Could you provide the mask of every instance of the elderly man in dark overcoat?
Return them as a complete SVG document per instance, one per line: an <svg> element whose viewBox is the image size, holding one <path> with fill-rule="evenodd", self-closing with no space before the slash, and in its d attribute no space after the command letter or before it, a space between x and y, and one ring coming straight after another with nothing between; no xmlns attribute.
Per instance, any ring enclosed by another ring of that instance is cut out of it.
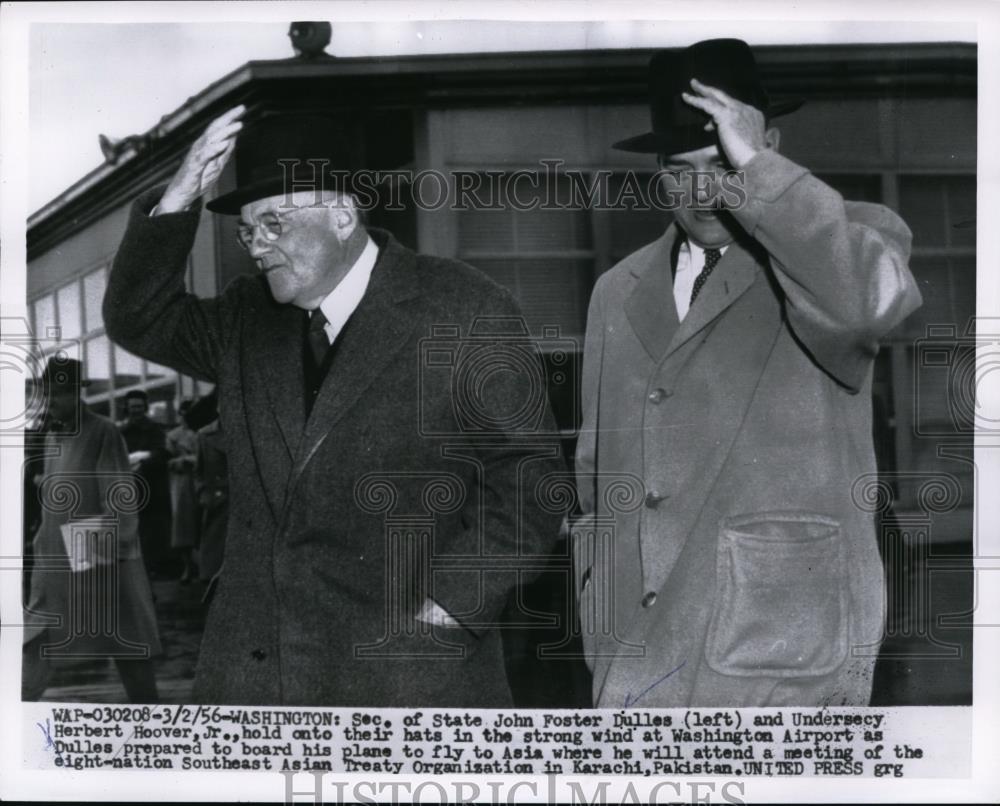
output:
<svg viewBox="0 0 1000 806"><path fill-rule="evenodd" d="M170 183L137 199L111 273L103 310L109 336L137 355L216 384L229 464L230 512L223 569L208 616L196 675L195 696L199 702L250 704L500 707L510 704L497 618L526 558L543 550L559 531L559 516L532 504L538 482L560 468L552 418L522 340L512 340L502 327L520 315L510 293L464 263L415 254L384 231L364 226L358 197L324 178L357 177L363 141L344 119L261 116L243 129L241 106L214 121L192 148ZM184 272L199 222L200 200L236 149L237 189L207 203L212 212L239 216L236 235L259 271L237 279L215 299L199 299L185 292ZM292 162L294 187L284 174ZM456 373L469 382L457 389ZM525 401L537 401L528 417Z"/></svg>
<svg viewBox="0 0 1000 806"><path fill-rule="evenodd" d="M751 51L741 40L712 40L654 56L649 67L653 131L616 144L624 150L658 155L664 203L674 200L675 219L660 238L624 259L599 279L590 302L583 373L583 424L576 457L582 510L575 534L584 641L593 674L593 702L608 707L867 705L881 632L884 582L872 517L854 498L856 481L873 472L871 374L879 340L921 303L908 267L911 233L897 215L881 205L851 202L778 151L779 133L768 122L795 105L768 102ZM613 494L617 484L640 491L624 497Z"/></svg>

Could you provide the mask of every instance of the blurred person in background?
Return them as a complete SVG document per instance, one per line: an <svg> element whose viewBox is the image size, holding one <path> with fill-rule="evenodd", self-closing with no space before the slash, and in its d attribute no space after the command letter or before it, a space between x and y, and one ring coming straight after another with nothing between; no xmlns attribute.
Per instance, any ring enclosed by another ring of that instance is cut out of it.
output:
<svg viewBox="0 0 1000 806"><path fill-rule="evenodd" d="M124 397L125 418L119 425L127 447L131 468L145 480L149 489L149 498L139 514L139 528L144 560L151 579L163 578L170 575L168 552L170 533L170 497L167 467L168 452L163 428L148 416L149 403L147 393L142 390L131 390Z"/></svg>
<svg viewBox="0 0 1000 806"><path fill-rule="evenodd" d="M195 489L194 476L198 437L187 418L193 401L184 400L179 407L180 424L166 434L166 449L170 457L167 463L170 476L171 520L171 548L178 553L183 564L180 582L185 584L198 576L198 569L193 557L194 550L198 544L200 525L200 513Z"/></svg>
<svg viewBox="0 0 1000 806"><path fill-rule="evenodd" d="M158 694L152 658L162 652L149 582L144 571L136 516L129 505L144 493L135 489L124 441L112 422L88 410L80 398L80 390L90 382L82 378L80 362L66 358L52 358L46 366L42 384L49 392L44 468L40 480L41 521L33 540L34 559L23 637L22 700L35 701L42 697L51 677L51 658L113 658L130 703L156 703Z"/></svg>

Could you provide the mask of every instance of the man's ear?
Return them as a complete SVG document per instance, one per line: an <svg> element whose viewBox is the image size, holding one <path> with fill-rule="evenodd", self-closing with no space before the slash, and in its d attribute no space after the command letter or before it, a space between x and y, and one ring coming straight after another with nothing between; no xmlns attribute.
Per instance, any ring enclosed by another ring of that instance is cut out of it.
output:
<svg viewBox="0 0 1000 806"><path fill-rule="evenodd" d="M334 226L338 239L342 242L347 241L359 226L359 212L350 194L346 194L338 200L338 204L331 209L331 214Z"/></svg>
<svg viewBox="0 0 1000 806"><path fill-rule="evenodd" d="M779 152L780 136L780 130L774 127L769 127L765 132L765 147L776 152Z"/></svg>

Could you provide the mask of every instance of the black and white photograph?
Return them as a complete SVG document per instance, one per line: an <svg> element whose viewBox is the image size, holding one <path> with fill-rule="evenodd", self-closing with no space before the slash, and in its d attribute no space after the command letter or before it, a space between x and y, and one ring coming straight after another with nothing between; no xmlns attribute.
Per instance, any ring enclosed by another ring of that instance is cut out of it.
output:
<svg viewBox="0 0 1000 806"><path fill-rule="evenodd" d="M998 536L998 237L990 226L998 189L996 84L1000 7L983 1L933 9L892 3L782 8L769 4L211 3L3 3L2 108L2 594L3 798L52 801L126 799L418 802L817 802L845 799L993 802L1000 794L996 764Z"/></svg>

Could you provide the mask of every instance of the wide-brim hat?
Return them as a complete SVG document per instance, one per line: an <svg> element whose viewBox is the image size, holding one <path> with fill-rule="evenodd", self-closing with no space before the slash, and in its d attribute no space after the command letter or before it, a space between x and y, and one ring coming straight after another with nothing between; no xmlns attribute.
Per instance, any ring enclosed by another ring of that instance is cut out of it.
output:
<svg viewBox="0 0 1000 806"><path fill-rule="evenodd" d="M81 361L58 354L49 358L43 371L41 379L42 386L50 391L66 390L64 389L76 390L90 385L91 381L83 377Z"/></svg>
<svg viewBox="0 0 1000 806"><path fill-rule="evenodd" d="M769 119L794 111L804 103L803 99L770 100L760 80L755 59L748 43L738 39L712 39L696 43L681 51L671 50L660 51L652 57L649 67L649 90L652 131L617 142L613 145L614 149L640 153L676 154L718 144L717 132L704 129L711 116L683 101L681 92L692 92L690 81L694 78L760 110Z"/></svg>
<svg viewBox="0 0 1000 806"><path fill-rule="evenodd" d="M235 189L208 202L206 208L217 213L237 215L244 205L265 198L306 190L350 191L355 173L364 166L365 147L362 129L350 119L316 114L275 113L246 124L238 136L234 153L237 184Z"/></svg>

